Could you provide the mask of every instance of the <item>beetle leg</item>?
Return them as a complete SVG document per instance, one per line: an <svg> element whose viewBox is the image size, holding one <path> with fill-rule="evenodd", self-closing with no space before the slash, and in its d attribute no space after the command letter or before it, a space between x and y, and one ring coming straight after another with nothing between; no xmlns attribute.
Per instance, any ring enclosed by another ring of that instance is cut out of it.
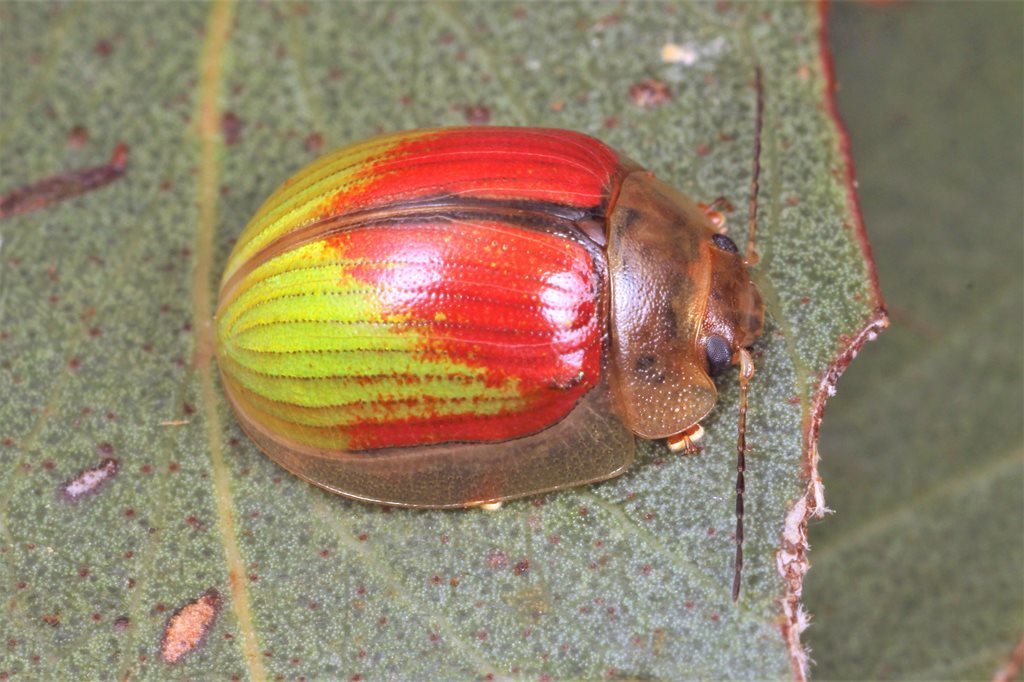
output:
<svg viewBox="0 0 1024 682"><path fill-rule="evenodd" d="M711 205L702 203L698 204L699 208L703 211L716 230L723 233L727 231L725 225L726 219L724 214L715 208L719 201L717 199L716 202Z"/></svg>
<svg viewBox="0 0 1024 682"><path fill-rule="evenodd" d="M503 501L497 501L493 502L482 503L478 505L479 509L489 512L496 512L502 507Z"/></svg>
<svg viewBox="0 0 1024 682"><path fill-rule="evenodd" d="M698 444L704 434L704 430L698 422L682 432L666 439L666 443L672 452L682 452L685 454L696 454L699 450Z"/></svg>

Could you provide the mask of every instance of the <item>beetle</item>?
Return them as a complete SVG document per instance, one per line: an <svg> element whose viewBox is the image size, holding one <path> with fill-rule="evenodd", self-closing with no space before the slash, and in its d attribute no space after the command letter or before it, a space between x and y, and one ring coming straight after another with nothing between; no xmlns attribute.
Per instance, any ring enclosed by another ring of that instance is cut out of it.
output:
<svg viewBox="0 0 1024 682"><path fill-rule="evenodd" d="M370 139L321 158L286 181L260 208L242 233L225 266L216 315L218 364L228 399L244 431L279 465L319 487L358 500L405 507L469 507L601 481L624 473L634 458L634 438L667 439L672 449L692 451L702 432L699 425L718 399L713 377L733 365L741 365L742 400L737 491L737 552L734 600L738 594L741 557L745 395L753 367L748 350L762 331L764 306L737 245L722 232L723 215L690 200L620 153L591 137L563 129L468 127L410 131Z"/></svg>

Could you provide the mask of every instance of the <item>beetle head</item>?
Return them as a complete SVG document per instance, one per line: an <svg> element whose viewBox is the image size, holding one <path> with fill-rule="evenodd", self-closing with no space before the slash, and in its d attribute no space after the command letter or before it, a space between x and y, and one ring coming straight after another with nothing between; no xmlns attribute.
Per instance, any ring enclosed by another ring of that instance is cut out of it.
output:
<svg viewBox="0 0 1024 682"><path fill-rule="evenodd" d="M761 334L764 317L763 301L757 289L751 281L744 261L735 243L726 235L715 233L710 236L703 250L710 266L707 302L702 322L699 344L704 350L709 374L713 376L720 374L730 366L739 362L739 352L752 345Z"/></svg>

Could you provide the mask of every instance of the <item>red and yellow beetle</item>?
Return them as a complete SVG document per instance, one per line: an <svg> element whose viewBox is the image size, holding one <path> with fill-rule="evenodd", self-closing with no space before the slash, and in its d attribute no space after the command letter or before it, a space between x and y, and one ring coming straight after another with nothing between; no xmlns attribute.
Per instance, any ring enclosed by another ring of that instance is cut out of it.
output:
<svg viewBox="0 0 1024 682"><path fill-rule="evenodd" d="M377 138L328 154L286 181L262 206L239 237L223 275L217 312L218 361L228 398L244 430L275 462L315 485L355 499L408 507L468 507L600 481L622 474L632 462L635 436L689 448L718 395L712 377L732 364L741 364L744 384L753 371L747 350L763 328L763 305L736 245L715 224L719 214L703 209L597 139L563 129L477 127L411 131Z"/></svg>

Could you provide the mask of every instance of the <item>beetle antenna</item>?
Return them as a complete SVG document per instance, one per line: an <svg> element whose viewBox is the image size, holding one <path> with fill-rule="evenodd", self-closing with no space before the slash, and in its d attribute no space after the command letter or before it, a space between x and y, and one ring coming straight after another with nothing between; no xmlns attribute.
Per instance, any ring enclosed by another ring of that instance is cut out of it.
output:
<svg viewBox="0 0 1024 682"><path fill-rule="evenodd" d="M736 519L734 574L732 593L733 602L737 601L740 593L743 560L745 471L746 437L745 437L749 384L754 372L754 364L749 351L741 348L739 352L740 376L740 399L737 434L736 497L735 515ZM748 235L745 259L748 264L756 264L758 257L755 248L759 186L760 160L764 102L762 69L758 65L755 70L756 112L748 222Z"/></svg>
<svg viewBox="0 0 1024 682"><path fill-rule="evenodd" d="M761 138L763 123L763 111L764 99L763 94L762 71L759 65L755 71L756 109L752 176L749 202L748 235L745 259L748 264L755 264L758 259L755 249L757 205L759 190L760 157L761 151Z"/></svg>
<svg viewBox="0 0 1024 682"><path fill-rule="evenodd" d="M740 590L743 559L744 520L745 462L746 441L745 437L747 402L749 382L753 375L754 369L753 360L748 349L741 349L739 353L740 363L740 399L738 425L737 450L736 503L735 557L734 576L732 592L733 602L737 601Z"/></svg>

